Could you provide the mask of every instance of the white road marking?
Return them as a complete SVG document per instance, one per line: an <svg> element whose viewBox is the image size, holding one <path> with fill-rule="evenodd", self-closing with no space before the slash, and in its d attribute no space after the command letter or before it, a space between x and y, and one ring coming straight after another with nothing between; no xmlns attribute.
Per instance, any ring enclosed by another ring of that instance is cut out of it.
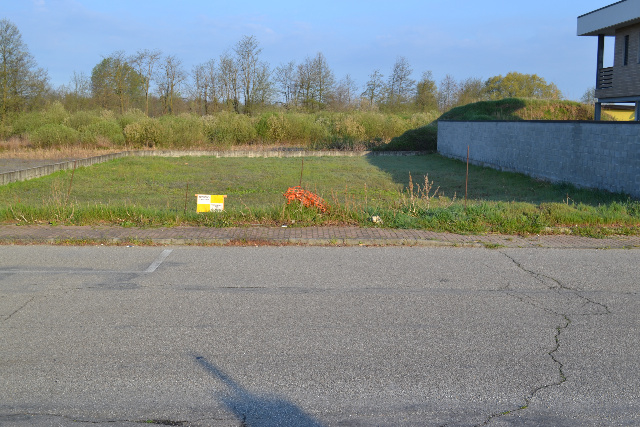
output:
<svg viewBox="0 0 640 427"><path fill-rule="evenodd" d="M131 271L109 270L93 270L89 269L77 270L73 270L69 269L65 270L28 270L6 269L0 269L0 274L67 274L71 275L78 274L85 274L89 275L94 274L146 274L153 273L171 253L173 249L165 249L149 266L145 271Z"/></svg>
<svg viewBox="0 0 640 427"><path fill-rule="evenodd" d="M165 249L153 262L144 272L145 273L150 273L154 272L169 255L172 251L172 249Z"/></svg>

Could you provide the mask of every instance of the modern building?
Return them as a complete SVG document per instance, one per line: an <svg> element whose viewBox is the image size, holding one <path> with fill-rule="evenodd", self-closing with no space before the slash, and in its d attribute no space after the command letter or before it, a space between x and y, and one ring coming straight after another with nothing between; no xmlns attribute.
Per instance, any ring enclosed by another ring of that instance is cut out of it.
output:
<svg viewBox="0 0 640 427"><path fill-rule="evenodd" d="M597 53L597 71L595 96L596 100L595 109L595 119L600 120L603 103L635 103L635 120L640 120L640 0L623 0L581 16L577 17L577 36L598 36ZM613 67L604 67L604 58L605 40L608 36L615 38Z"/></svg>

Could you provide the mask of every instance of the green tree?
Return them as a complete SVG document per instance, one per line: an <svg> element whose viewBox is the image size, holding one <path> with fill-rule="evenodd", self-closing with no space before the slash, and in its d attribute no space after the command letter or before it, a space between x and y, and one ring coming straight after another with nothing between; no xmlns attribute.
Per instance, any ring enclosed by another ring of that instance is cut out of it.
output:
<svg viewBox="0 0 640 427"><path fill-rule="evenodd" d="M457 105L464 105L480 101L484 99L485 95L483 91L484 87L482 79L470 77L463 81L459 84L459 88L457 96Z"/></svg>
<svg viewBox="0 0 640 427"><path fill-rule="evenodd" d="M0 24L0 115L3 122L9 113L22 111L30 109L42 102L49 89L48 77L46 71L37 67L34 58L29 54L27 46L23 43L21 35L17 27L7 19L1 19Z"/></svg>
<svg viewBox="0 0 640 427"><path fill-rule="evenodd" d="M433 78L431 71L427 71L422 74L422 78L418 81L416 91L416 106L421 111L429 111L438 110L438 92L435 80Z"/></svg>
<svg viewBox="0 0 640 427"><path fill-rule="evenodd" d="M484 92L488 98L493 100L518 97L523 98L550 99L562 99L562 94L555 84L546 82L545 79L540 77L535 74L524 74L516 72L511 72L504 76L500 75L489 78L485 83L484 88Z"/></svg>
<svg viewBox="0 0 640 427"><path fill-rule="evenodd" d="M139 74L130 64L122 51L118 51L105 58L93 68L91 78L91 90L94 97L102 108L118 109L122 114L131 106L132 102L141 98L144 92L145 82L145 77Z"/></svg>

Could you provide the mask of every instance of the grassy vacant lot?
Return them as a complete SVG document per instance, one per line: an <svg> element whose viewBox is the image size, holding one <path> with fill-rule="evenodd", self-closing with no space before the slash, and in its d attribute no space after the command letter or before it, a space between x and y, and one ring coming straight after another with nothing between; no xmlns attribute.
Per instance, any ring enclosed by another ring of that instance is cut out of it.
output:
<svg viewBox="0 0 640 427"><path fill-rule="evenodd" d="M179 158L126 158L87 168L57 173L47 177L0 187L0 223L115 224L126 226L172 226L176 225L241 226L256 224L297 226L340 224L402 228L419 228L467 233L499 232L512 234L545 233L570 233L586 235L638 234L640 223L640 202L631 200L625 195L577 189L567 185L555 185L530 179L522 175L499 172L488 168L470 167L468 201L464 201L466 167L463 163L432 154L415 157L341 157L256 159L199 157ZM324 214L296 203L287 206L282 193L301 182L303 187L322 196L331 207L331 211ZM195 193L208 194L227 194L224 213L195 214ZM378 215L383 222L374 223L371 218Z"/></svg>

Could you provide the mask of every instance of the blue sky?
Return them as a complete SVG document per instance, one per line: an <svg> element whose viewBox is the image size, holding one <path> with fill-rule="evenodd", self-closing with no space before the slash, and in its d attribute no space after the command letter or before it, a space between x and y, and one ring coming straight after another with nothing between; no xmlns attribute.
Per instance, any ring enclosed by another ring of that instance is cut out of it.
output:
<svg viewBox="0 0 640 427"><path fill-rule="evenodd" d="M131 55L140 49L159 49L165 54L178 56L187 72L195 65L217 58L232 47L245 35L256 36L262 50L261 58L274 67L292 60L299 63L321 51L338 80L349 74L361 87L376 68L387 77L396 59L404 55L414 70L413 78L418 79L423 71L432 71L437 83L448 73L458 80L474 77L484 79L513 71L536 74L557 85L567 98L577 100L595 81L596 37L576 37L576 17L616 1L612 0L457 0L324 0L320 1L262 0L0 0L0 18L9 19L18 27L26 44L40 67L47 68L53 87L68 83L74 72L90 75L92 68L106 56L119 49Z"/></svg>

